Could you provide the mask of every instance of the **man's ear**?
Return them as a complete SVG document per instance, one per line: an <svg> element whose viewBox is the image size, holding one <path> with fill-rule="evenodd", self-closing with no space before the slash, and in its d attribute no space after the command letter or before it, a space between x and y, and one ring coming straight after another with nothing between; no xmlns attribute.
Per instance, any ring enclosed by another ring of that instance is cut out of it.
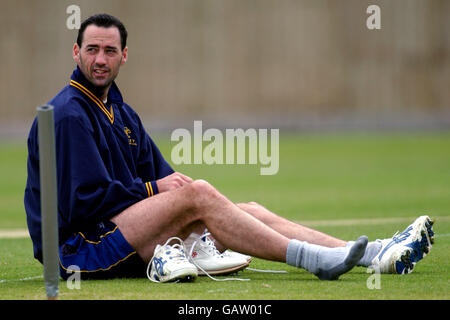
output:
<svg viewBox="0 0 450 320"><path fill-rule="evenodd" d="M126 63L126 62L128 58L128 47L125 47L122 52L122 55L121 66Z"/></svg>
<svg viewBox="0 0 450 320"><path fill-rule="evenodd" d="M73 57L74 61L78 64L80 63L79 54L80 56L80 48L76 42L73 47Z"/></svg>

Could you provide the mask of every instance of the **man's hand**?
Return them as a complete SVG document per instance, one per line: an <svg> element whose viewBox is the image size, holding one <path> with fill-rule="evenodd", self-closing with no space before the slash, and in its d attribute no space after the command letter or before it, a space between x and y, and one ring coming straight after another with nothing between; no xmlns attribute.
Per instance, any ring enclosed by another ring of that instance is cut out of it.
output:
<svg viewBox="0 0 450 320"><path fill-rule="evenodd" d="M159 193L176 189L193 182L193 179L178 172L176 172L172 174L156 181L157 186L159 191Z"/></svg>

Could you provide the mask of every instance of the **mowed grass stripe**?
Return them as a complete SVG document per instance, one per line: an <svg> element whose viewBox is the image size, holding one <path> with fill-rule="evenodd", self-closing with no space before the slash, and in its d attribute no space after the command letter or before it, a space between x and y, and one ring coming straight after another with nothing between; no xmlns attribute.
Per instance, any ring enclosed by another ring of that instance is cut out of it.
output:
<svg viewBox="0 0 450 320"><path fill-rule="evenodd" d="M329 227L340 226L351 226L374 225L380 225L400 223L410 223L418 217L389 217L387 218L378 218L356 219L345 219L323 220L313 220L295 221L295 222L312 228L317 227L325 226ZM29 237L29 233L27 229L0 229L0 239L4 239L25 238ZM442 216L434 217L432 216L431 218L438 222L440 221L445 222L450 222L450 216Z"/></svg>

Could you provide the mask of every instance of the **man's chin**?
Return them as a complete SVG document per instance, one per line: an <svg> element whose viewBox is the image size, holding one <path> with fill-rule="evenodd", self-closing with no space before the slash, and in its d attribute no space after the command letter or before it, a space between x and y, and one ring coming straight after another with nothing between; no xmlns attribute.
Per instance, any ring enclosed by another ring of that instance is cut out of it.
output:
<svg viewBox="0 0 450 320"><path fill-rule="evenodd" d="M94 79L96 78L90 80L91 84L99 90L103 91L104 90L110 86L112 82L110 79Z"/></svg>

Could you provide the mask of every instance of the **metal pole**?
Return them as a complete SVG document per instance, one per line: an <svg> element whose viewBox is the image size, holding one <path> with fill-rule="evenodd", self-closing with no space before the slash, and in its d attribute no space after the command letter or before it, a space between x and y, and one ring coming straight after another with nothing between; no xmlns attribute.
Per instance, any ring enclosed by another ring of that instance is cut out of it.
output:
<svg viewBox="0 0 450 320"><path fill-rule="evenodd" d="M37 107L38 119L38 136L39 146L40 180L41 204L42 234L43 269L46 293L48 299L57 299L58 294L59 276L59 260L58 227L57 204L57 183L54 120L53 106L49 105L45 105Z"/></svg>

